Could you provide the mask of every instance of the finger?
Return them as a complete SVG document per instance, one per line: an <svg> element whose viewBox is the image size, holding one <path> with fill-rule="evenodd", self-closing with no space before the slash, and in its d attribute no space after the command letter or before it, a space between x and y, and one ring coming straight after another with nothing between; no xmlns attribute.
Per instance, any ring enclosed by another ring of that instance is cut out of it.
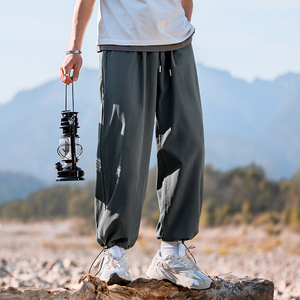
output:
<svg viewBox="0 0 300 300"><path fill-rule="evenodd" d="M75 66L74 69L72 79L75 81L77 81L79 76L80 67Z"/></svg>
<svg viewBox="0 0 300 300"><path fill-rule="evenodd" d="M60 68L60 78L62 82L64 78L64 72L62 66Z"/></svg>
<svg viewBox="0 0 300 300"><path fill-rule="evenodd" d="M73 80L76 81L78 80L79 74L82 64L82 59L80 55L77 55L76 58L76 60L73 66Z"/></svg>
<svg viewBox="0 0 300 300"><path fill-rule="evenodd" d="M66 68L62 65L60 68L60 78L63 83L68 84L69 84L68 81L69 81L66 74L69 74L66 72Z"/></svg>
<svg viewBox="0 0 300 300"><path fill-rule="evenodd" d="M72 81L72 77L68 74L70 73L66 73L64 76L65 80L64 81L68 86Z"/></svg>
<svg viewBox="0 0 300 300"><path fill-rule="evenodd" d="M72 82L72 77L71 79L70 73L72 69L67 67L64 69L63 70L63 82L68 85Z"/></svg>

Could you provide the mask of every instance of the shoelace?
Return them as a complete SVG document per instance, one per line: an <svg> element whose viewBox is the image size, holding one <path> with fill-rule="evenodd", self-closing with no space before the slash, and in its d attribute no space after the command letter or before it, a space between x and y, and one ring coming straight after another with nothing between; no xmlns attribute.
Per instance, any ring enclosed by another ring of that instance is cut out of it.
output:
<svg viewBox="0 0 300 300"><path fill-rule="evenodd" d="M104 262L105 266L109 269L114 268L121 268L119 261L118 263L118 258L114 258L110 253L107 252L103 253L102 258L103 261L102 266ZM105 261L105 258L108 257L108 260Z"/></svg>
<svg viewBox="0 0 300 300"><path fill-rule="evenodd" d="M184 257L179 257L177 260L184 264L186 267L193 269L195 269L194 266L194 265L187 256L182 256Z"/></svg>
<svg viewBox="0 0 300 300"><path fill-rule="evenodd" d="M102 249L98 255L96 257L92 263L89 269L89 274L91 274L91 270L97 260L98 260L97 264L99 264L98 270L97 271L94 276L97 276L100 272L102 268L103 264L104 264L109 268L107 269L113 268L115 267L120 268L120 265L116 259L114 259L112 255L108 252L107 253L107 249ZM105 258L109 258L106 260L105 262Z"/></svg>
<svg viewBox="0 0 300 300"><path fill-rule="evenodd" d="M183 259L183 261L188 263L191 264L192 268L197 270L201 272L202 272L202 271L197 264L196 260L192 253L191 253L190 249L195 249L195 247L196 246L192 245L188 247L186 246L184 242L182 242L185 247L187 251L186 252L187 256L186 254L187 259L186 260L184 256Z"/></svg>

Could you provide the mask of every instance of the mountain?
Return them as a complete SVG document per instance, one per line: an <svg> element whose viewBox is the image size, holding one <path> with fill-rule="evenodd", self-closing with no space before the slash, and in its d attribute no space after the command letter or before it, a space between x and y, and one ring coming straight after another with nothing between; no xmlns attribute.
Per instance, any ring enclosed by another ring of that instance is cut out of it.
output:
<svg viewBox="0 0 300 300"><path fill-rule="evenodd" d="M264 81L258 79L251 83L233 77L227 72L205 67L199 64L198 71L203 110L206 144L206 163L212 164L217 168L225 170L255 162L263 167L270 178L278 179L283 177L290 178L300 167L300 159L298 154L300 149L300 140L298 132L300 125L299 115L300 111L300 74L287 73L273 81ZM61 161L56 152L61 133L60 124L60 112L64 109L65 85L58 79L49 82L34 89L18 93L12 101L0 107L0 138L2 142L1 153L0 170L30 174L49 183L54 183L56 178L55 162ZM99 82L98 70L82 69L78 83L74 83L75 97L75 110L78 111L79 127L78 132L84 150L78 164L85 172L87 179L95 179L95 166L99 109L100 105L98 88ZM152 145L151 166L155 166L155 144ZM68 97L70 101L71 96L69 87Z"/></svg>
<svg viewBox="0 0 300 300"><path fill-rule="evenodd" d="M0 203L14 199L24 199L32 193L39 189L46 187L46 183L30 175L10 172L6 172L0 171Z"/></svg>
<svg viewBox="0 0 300 300"><path fill-rule="evenodd" d="M198 73L202 98L206 139L206 163L210 163L221 169L226 170L240 165L244 165L254 162L264 167L269 177L274 179L289 178L300 168L300 159L299 155L300 141L298 131L300 127L300 74L289 73L279 77L273 81L265 81L258 79L251 83L231 77L229 73L198 65Z"/></svg>

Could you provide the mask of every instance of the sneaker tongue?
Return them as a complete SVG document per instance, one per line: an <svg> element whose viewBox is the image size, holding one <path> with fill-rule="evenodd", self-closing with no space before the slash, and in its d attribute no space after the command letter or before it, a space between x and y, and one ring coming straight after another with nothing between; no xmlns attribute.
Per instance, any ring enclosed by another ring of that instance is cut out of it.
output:
<svg viewBox="0 0 300 300"><path fill-rule="evenodd" d="M184 243L180 243L178 247L178 251L179 257L182 257L186 255L186 250L184 245L182 244Z"/></svg>
<svg viewBox="0 0 300 300"><path fill-rule="evenodd" d="M118 246L114 246L110 248L109 247L108 251L111 255L112 254L113 257L117 257L118 258L122 257L124 253L121 250Z"/></svg>

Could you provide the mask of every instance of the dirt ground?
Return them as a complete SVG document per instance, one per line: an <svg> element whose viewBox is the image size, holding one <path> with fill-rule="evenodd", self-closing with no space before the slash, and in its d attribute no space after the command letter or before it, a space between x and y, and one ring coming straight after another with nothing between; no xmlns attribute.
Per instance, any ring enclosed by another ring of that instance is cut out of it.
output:
<svg viewBox="0 0 300 300"><path fill-rule="evenodd" d="M95 241L95 235L79 235L79 228L86 225L82 220L74 219L61 221L30 223L20 223L4 222L0 224L0 283L1 287L15 286L48 287L52 288L70 286L76 283L80 276L87 273L90 265L101 249ZM187 247L195 244L196 248L192 252L196 259L199 266L210 275L221 275L229 273L238 277L257 277L272 280L275 285L275 299L300 299L300 234L284 228L270 229L262 226L257 227L241 225L242 226L226 226L215 228L201 228L196 238L186 243ZM131 277L134 279L138 277L145 277L145 273L161 243L155 239L155 229L141 226L140 235L136 245L128 251Z"/></svg>

